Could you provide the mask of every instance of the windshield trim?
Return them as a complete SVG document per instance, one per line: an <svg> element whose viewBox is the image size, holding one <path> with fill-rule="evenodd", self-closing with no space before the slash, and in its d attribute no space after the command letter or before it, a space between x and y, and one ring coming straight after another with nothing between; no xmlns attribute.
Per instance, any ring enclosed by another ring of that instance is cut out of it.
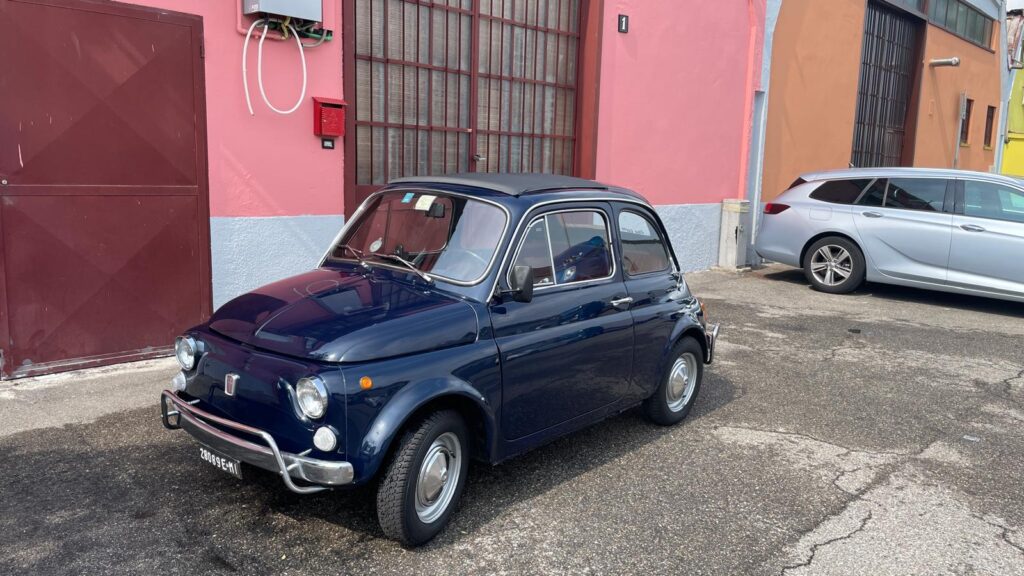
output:
<svg viewBox="0 0 1024 576"><path fill-rule="evenodd" d="M440 280L453 285L469 287L479 284L489 276L496 263L502 244L505 240L511 224L511 212L507 207L496 201L468 194L446 190L441 190L412 186L399 186L378 190L367 197L360 205L353 215L351 219L347 221L331 243L322 257L319 265L322 266L329 258L334 249L349 231L351 226L362 216L369 205L377 196L393 192L432 192L437 194L463 198L473 201L477 201L492 205L502 210L505 217L505 221L503 229L486 268L478 278L470 281L457 280L430 272L420 271L428 274L432 279ZM413 273L407 268L378 260L373 264L408 273ZM350 258L339 258L336 260L355 261Z"/></svg>

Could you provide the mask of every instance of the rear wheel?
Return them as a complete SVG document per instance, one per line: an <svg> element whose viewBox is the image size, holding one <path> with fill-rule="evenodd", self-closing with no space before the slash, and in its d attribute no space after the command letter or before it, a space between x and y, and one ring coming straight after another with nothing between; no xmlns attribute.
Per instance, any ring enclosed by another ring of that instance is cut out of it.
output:
<svg viewBox="0 0 1024 576"><path fill-rule="evenodd" d="M468 434L464 420L456 411L444 410L432 414L417 425L408 429L403 436L378 488L377 507L378 520L385 535L407 546L416 546L427 542L443 530L458 502L465 484L468 466Z"/></svg>
<svg viewBox="0 0 1024 576"><path fill-rule="evenodd" d="M827 237L819 240L810 246L804 257L804 275L814 288L822 292L838 294L853 292L864 282L865 268L864 256L856 244L842 237Z"/></svg>
<svg viewBox="0 0 1024 576"><path fill-rule="evenodd" d="M671 360L667 367L657 391L643 403L644 412L651 421L664 426L673 425L685 419L695 402L698 395L703 375L703 350L696 340L690 337L683 337L673 348L670 356Z"/></svg>

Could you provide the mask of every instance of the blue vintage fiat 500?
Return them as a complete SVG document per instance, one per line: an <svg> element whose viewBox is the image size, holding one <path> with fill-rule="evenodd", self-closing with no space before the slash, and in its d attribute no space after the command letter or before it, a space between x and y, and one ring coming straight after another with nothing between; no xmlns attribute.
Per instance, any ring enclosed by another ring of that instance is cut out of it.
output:
<svg viewBox="0 0 1024 576"><path fill-rule="evenodd" d="M399 179L366 199L314 270L252 291L224 304L209 321L176 339L176 355L182 369L160 400L164 426L188 431L199 443L198 456L206 462L240 477L243 463L278 473L288 488L302 494L379 479L376 510L385 535L411 546L433 538L446 524L464 488L469 460L497 463L637 405L657 424L673 425L691 410L701 385L704 364L711 363L718 326L707 324L702 304L688 290L657 212L636 192L558 175L470 175Z"/></svg>

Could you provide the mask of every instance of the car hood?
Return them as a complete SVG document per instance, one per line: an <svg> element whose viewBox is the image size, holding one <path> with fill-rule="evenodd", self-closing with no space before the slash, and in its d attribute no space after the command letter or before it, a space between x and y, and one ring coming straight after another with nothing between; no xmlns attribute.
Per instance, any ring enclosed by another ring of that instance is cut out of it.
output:
<svg viewBox="0 0 1024 576"><path fill-rule="evenodd" d="M328 362L361 362L441 349L474 342L478 333L477 314L469 303L433 288L396 279L394 273L388 270L358 271L321 268L271 284L235 298L217 310L208 324L211 330L230 338L262 349L292 356Z"/></svg>

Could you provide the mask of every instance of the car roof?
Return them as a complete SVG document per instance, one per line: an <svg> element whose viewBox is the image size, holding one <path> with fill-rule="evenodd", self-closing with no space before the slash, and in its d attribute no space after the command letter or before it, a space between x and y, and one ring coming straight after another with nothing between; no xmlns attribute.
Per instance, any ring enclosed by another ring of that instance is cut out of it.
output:
<svg viewBox="0 0 1024 576"><path fill-rule="evenodd" d="M1022 181L1018 179L999 174L984 172L939 168L891 167L879 167L875 168L856 168L810 172L800 175L804 181L815 181L835 179L868 178L915 177L954 178L966 178L1013 185L1018 187L1022 186Z"/></svg>
<svg viewBox="0 0 1024 576"><path fill-rule="evenodd" d="M593 180L553 174L529 173L461 173L439 176L417 176L400 178L390 181L389 186L425 185L436 188L452 187L481 189L499 193L506 196L518 198L526 196L543 194L547 196L561 192L580 191L597 191L611 198L621 197L625 199L647 201L639 194L630 190L601 183Z"/></svg>
<svg viewBox="0 0 1024 576"><path fill-rule="evenodd" d="M418 176L401 178L391 181L392 184L446 184L484 188L512 196L520 196L527 193L565 189L608 189L608 186L595 181L560 175L533 173L462 173L440 176Z"/></svg>

